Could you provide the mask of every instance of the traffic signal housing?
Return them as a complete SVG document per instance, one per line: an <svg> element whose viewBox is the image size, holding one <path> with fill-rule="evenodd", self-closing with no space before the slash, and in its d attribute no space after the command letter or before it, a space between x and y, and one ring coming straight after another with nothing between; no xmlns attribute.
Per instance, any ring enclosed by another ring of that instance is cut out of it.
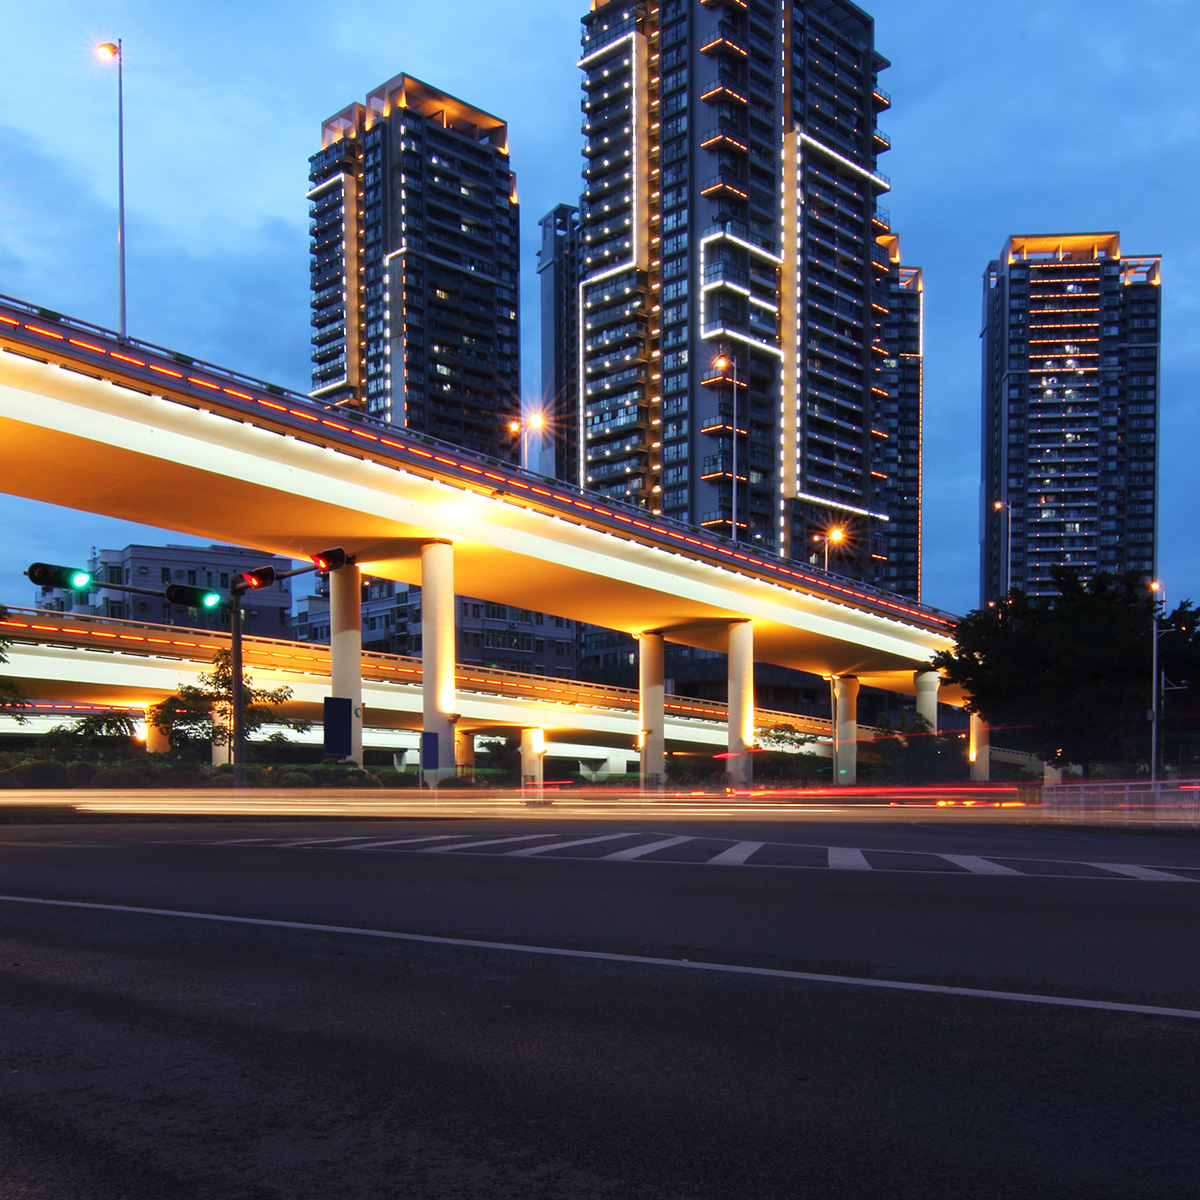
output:
<svg viewBox="0 0 1200 1200"><path fill-rule="evenodd" d="M33 584L44 587L62 587L77 591L83 591L91 587L93 580L92 573L82 569L59 565L36 562L31 564L25 573Z"/></svg>
<svg viewBox="0 0 1200 1200"><path fill-rule="evenodd" d="M342 547L335 547L312 556L312 560L316 566L318 571L324 573L340 570L351 561Z"/></svg>
<svg viewBox="0 0 1200 1200"><path fill-rule="evenodd" d="M241 577L247 589L254 590L269 587L276 582L278 575L274 566L267 565L248 572L242 572Z"/></svg>
<svg viewBox="0 0 1200 1200"><path fill-rule="evenodd" d="M169 584L165 590L165 596L170 604L211 611L219 608L224 602L224 598L220 593L207 588L178 584Z"/></svg>

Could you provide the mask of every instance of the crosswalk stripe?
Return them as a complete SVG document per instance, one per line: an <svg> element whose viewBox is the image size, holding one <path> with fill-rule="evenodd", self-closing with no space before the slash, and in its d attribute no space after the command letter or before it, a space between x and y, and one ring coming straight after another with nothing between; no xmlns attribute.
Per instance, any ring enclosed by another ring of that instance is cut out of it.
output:
<svg viewBox="0 0 1200 1200"><path fill-rule="evenodd" d="M830 846L828 850L828 864L831 869L850 870L862 870L869 871L873 869L861 850L853 848L834 847Z"/></svg>
<svg viewBox="0 0 1200 1200"><path fill-rule="evenodd" d="M1193 877L1175 874L1164 871L1133 865L1105 863L1087 863L1086 865L1132 878L1142 880L1199 882Z"/></svg>
<svg viewBox="0 0 1200 1200"><path fill-rule="evenodd" d="M765 843L753 841L741 841L707 861L706 865L723 865L734 866L743 865L757 850L762 849Z"/></svg>
<svg viewBox="0 0 1200 1200"><path fill-rule="evenodd" d="M370 840L370 838L359 835L357 836L312 839L301 839L279 843L280 848L297 849L341 843ZM341 847L345 849L354 847Z"/></svg>
<svg viewBox="0 0 1200 1200"><path fill-rule="evenodd" d="M344 849L356 851L365 850L370 850L399 845L446 840L456 835L443 834L383 841L374 841L364 844L344 847Z"/></svg>
<svg viewBox="0 0 1200 1200"><path fill-rule="evenodd" d="M676 836L619 851L603 856L603 860L612 861L630 861L644 856L659 850L696 840L693 836Z"/></svg>
<svg viewBox="0 0 1200 1200"><path fill-rule="evenodd" d="M617 833L563 842L558 842L543 846L526 848L521 850L507 852L505 856L522 856L527 857L561 850L572 847L613 840L624 837L636 836L629 833Z"/></svg>
<svg viewBox="0 0 1200 1200"><path fill-rule="evenodd" d="M972 873L987 875L1001 875L1010 876L1023 874L1021 872L984 858L967 855L956 855L941 853L939 857Z"/></svg>
<svg viewBox="0 0 1200 1200"><path fill-rule="evenodd" d="M493 838L444 846L430 847L418 852L420 853L445 853L515 842L527 841L556 836L552 834L535 834Z"/></svg>

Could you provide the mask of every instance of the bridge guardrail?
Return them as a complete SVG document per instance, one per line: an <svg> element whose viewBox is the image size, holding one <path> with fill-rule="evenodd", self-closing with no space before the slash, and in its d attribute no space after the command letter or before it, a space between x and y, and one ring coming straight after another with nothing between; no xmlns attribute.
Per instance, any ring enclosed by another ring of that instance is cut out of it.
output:
<svg viewBox="0 0 1200 1200"><path fill-rule="evenodd" d="M1042 818L1047 821L1088 825L1200 829L1200 780L1177 780L1152 782L1147 781L1086 781L1046 785L1041 788Z"/></svg>

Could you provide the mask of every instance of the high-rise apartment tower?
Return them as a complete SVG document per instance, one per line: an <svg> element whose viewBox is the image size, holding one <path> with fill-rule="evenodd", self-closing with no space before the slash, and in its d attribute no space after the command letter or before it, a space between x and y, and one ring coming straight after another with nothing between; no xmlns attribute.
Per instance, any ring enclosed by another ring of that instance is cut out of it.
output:
<svg viewBox="0 0 1200 1200"><path fill-rule="evenodd" d="M323 123L321 150L310 159L313 395L484 453L512 458L516 443L507 426L519 416L518 257L518 205L505 122L406 75L399 75Z"/></svg>
<svg viewBox="0 0 1200 1200"><path fill-rule="evenodd" d="M1055 566L1075 567L1086 577L1098 571L1154 573L1156 552L1157 442L1159 388L1160 260L1157 256L1123 257L1117 233L1011 236L984 276L982 500L981 505L981 601L994 601L1015 586L1036 597L1056 594L1050 571Z"/></svg>
<svg viewBox="0 0 1200 1200"><path fill-rule="evenodd" d="M580 207L578 478L586 486L775 551L832 568L917 594L920 532L919 395L903 382L902 355L919 354L919 332L889 343L899 324L920 320L919 275L901 275L895 238L876 200L889 186L876 161L889 144L875 120L891 104L877 79L887 62L875 51L872 19L846 0L595 0L583 23L585 188ZM901 547L917 557L900 567ZM899 497L916 516L900 517Z"/></svg>

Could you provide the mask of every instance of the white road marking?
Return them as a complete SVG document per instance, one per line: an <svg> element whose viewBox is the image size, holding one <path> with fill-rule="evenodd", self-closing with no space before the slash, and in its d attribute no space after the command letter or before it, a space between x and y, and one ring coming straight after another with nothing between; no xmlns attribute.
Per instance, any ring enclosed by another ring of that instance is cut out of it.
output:
<svg viewBox="0 0 1200 1200"><path fill-rule="evenodd" d="M704 865L743 866L751 856L766 844L762 842L750 841L741 841L707 861Z"/></svg>
<svg viewBox="0 0 1200 1200"><path fill-rule="evenodd" d="M1142 880L1199 882L1193 877L1169 873L1165 871L1132 865L1105 863L1086 863L1085 865L1133 878Z"/></svg>
<svg viewBox="0 0 1200 1200"><path fill-rule="evenodd" d="M443 840L448 839L457 835L442 834L444 835L430 835L418 837L381 841L375 841L359 845L343 847L343 849L356 851L377 849L392 846Z"/></svg>
<svg viewBox="0 0 1200 1200"><path fill-rule="evenodd" d="M619 851L603 856L602 861L632 861L659 850L685 843L697 839L689 836L676 836Z"/></svg>
<svg viewBox="0 0 1200 1200"><path fill-rule="evenodd" d="M583 845L614 840L624 837L637 836L629 833L619 833L592 837L564 842L557 842L543 846L526 848L521 850L506 852L506 856L522 856L527 857Z"/></svg>
<svg viewBox="0 0 1200 1200"><path fill-rule="evenodd" d="M405 942L616 963L805 982L1000 1001L1109 1012L1180 1018L1200 1021L1200 1010L1155 1006L1028 993L1010 992L862 977L842 976L699 961L692 961L545 946L455 938L382 930L135 906L6 895L0 894L0 902L46 907L122 913L307 932L337 934Z"/></svg>
<svg viewBox="0 0 1200 1200"><path fill-rule="evenodd" d="M556 835L543 833L537 834L492 838L447 846L432 847L424 849L419 853L444 853L514 842L528 841L540 838L552 837Z"/></svg>
<svg viewBox="0 0 1200 1200"><path fill-rule="evenodd" d="M276 848L297 849L303 849L312 846L319 846L370 840L369 836L356 835L330 838L299 839L293 841L279 842ZM349 849L354 847L344 846L340 848Z"/></svg>
<svg viewBox="0 0 1200 1200"><path fill-rule="evenodd" d="M937 856L974 874L1015 876L1023 873L985 858L967 855L955 855L942 853Z"/></svg>
<svg viewBox="0 0 1200 1200"><path fill-rule="evenodd" d="M208 845L221 846L243 845L255 843L273 843L279 840L275 838L267 838L260 837L256 838L245 838L233 839L203 843ZM169 843L172 844L181 844L179 843ZM190 843L184 842L185 845Z"/></svg>
<svg viewBox="0 0 1200 1200"><path fill-rule="evenodd" d="M828 850L828 865L830 869L871 871L872 867L861 850L852 848L834 847L830 846Z"/></svg>

